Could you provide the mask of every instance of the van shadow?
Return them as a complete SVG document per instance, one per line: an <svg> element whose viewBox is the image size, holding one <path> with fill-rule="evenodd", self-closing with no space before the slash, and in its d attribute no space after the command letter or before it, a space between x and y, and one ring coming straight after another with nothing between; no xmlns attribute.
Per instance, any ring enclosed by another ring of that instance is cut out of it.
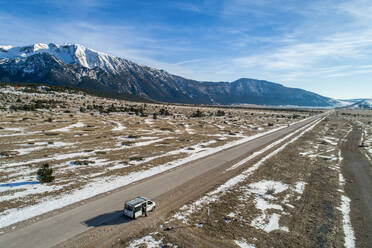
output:
<svg viewBox="0 0 372 248"><path fill-rule="evenodd" d="M90 227L108 226L111 225L118 225L132 221L132 219L128 217L124 216L122 210L118 210L113 212L102 214L82 222L86 225Z"/></svg>

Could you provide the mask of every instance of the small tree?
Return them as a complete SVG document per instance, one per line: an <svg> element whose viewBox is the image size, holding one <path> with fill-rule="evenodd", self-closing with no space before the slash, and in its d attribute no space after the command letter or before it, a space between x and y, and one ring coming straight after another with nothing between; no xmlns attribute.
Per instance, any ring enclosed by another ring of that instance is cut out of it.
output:
<svg viewBox="0 0 372 248"><path fill-rule="evenodd" d="M216 114L216 116L225 116L225 112L221 110L218 110Z"/></svg>
<svg viewBox="0 0 372 248"><path fill-rule="evenodd" d="M50 164L46 163L38 169L37 174L37 178L40 183L49 183L53 181L54 181L55 177L53 175L52 177L53 171L53 169L49 167L49 165Z"/></svg>

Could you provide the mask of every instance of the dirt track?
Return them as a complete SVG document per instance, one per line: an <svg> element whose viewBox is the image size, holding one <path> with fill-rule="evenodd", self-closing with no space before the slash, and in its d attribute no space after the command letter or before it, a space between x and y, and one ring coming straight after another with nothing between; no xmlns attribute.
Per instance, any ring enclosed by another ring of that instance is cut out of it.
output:
<svg viewBox="0 0 372 248"><path fill-rule="evenodd" d="M347 141L342 146L342 151L344 158L343 172L346 179L346 193L351 199L351 219L356 235L356 247L372 247L372 170L372 166L366 157L362 153L360 149L361 129L355 125L353 130L349 135Z"/></svg>

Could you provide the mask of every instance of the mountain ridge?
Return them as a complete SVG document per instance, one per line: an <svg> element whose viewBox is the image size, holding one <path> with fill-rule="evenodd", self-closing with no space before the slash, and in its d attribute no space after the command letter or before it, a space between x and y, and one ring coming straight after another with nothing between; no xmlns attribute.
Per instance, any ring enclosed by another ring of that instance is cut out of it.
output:
<svg viewBox="0 0 372 248"><path fill-rule="evenodd" d="M78 44L62 45L37 43L30 46L20 47L0 46L0 80L12 82L29 82L63 86L71 86L80 88L100 90L115 93L131 94L151 99L156 101L182 103L209 104L221 104L225 105L234 104L283 105L330 107L340 103L336 100L322 96L312 92L296 88L291 88L272 82L247 78L242 78L232 82L211 82L188 79L157 69L135 63L126 59L113 56L87 48Z"/></svg>

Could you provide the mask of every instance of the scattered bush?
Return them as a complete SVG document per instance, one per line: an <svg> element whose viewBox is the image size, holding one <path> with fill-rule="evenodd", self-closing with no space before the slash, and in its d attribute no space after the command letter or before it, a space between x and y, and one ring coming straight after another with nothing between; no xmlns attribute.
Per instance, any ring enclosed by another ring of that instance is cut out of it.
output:
<svg viewBox="0 0 372 248"><path fill-rule="evenodd" d="M132 161L141 161L145 159L143 157L139 157L135 156L136 157L130 157L129 160Z"/></svg>
<svg viewBox="0 0 372 248"><path fill-rule="evenodd" d="M127 138L132 139L136 139L142 137L139 135L135 135L131 134L127 136Z"/></svg>
<svg viewBox="0 0 372 248"><path fill-rule="evenodd" d="M159 110L159 115L166 116L170 115L169 111L166 109L163 108Z"/></svg>
<svg viewBox="0 0 372 248"><path fill-rule="evenodd" d="M134 145L133 144L133 142L127 141L123 141L122 140L121 145L128 146Z"/></svg>
<svg viewBox="0 0 372 248"><path fill-rule="evenodd" d="M95 162L96 161L82 160L77 160L73 162L71 162L75 165L85 165L94 164Z"/></svg>
<svg viewBox="0 0 372 248"><path fill-rule="evenodd" d="M221 110L218 110L216 114L216 116L225 116L225 112Z"/></svg>
<svg viewBox="0 0 372 248"><path fill-rule="evenodd" d="M198 109L198 110L191 115L191 117L197 118L198 117L204 117L204 116L203 112Z"/></svg>

